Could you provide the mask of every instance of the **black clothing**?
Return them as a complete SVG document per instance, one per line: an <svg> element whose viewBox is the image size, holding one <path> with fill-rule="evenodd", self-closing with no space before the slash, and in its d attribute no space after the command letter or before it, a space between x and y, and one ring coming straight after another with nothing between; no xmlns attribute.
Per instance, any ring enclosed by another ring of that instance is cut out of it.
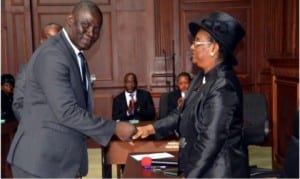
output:
<svg viewBox="0 0 300 179"><path fill-rule="evenodd" d="M173 111L169 116L155 122L154 125L157 139L171 135L176 129L179 133L180 138L179 159L179 168L185 177L198 178L206 177L225 178L233 178L231 177L245 178L249 176L248 165L248 154L247 149L243 142L243 107L242 90L238 80L231 66L220 64L206 74L200 72L192 82L182 106L177 110ZM205 84L201 83L206 80Z"/></svg>
<svg viewBox="0 0 300 179"><path fill-rule="evenodd" d="M114 98L113 105L113 115L112 113L113 120L129 120L133 119L144 120L153 120L155 117L155 110L153 101L150 93L147 91L140 89L138 89L136 94L138 105L139 106L137 111L132 115L127 116L127 110L128 108L126 100L125 92L123 92Z"/></svg>
<svg viewBox="0 0 300 179"><path fill-rule="evenodd" d="M2 91L1 92L1 118L3 119L10 120L14 120L15 118L12 108L13 96L13 94L7 95Z"/></svg>

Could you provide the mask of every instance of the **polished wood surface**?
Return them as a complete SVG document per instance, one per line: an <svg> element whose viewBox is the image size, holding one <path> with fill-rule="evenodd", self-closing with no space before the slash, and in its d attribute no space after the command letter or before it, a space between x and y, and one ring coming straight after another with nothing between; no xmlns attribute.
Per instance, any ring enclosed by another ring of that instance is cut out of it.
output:
<svg viewBox="0 0 300 179"><path fill-rule="evenodd" d="M176 176L172 176L164 174L163 171L164 170L158 170L144 169L139 161L136 160L130 156L134 154L130 153L127 158L125 167L124 172L122 176L122 178L177 178ZM162 159L159 161L177 161L178 159L178 154L175 152L169 152L175 156L174 158L166 159ZM166 168L168 169L172 168L177 169L177 168L173 166L170 166ZM142 153L133 153L136 154L144 154ZM156 152L152 152L150 153L154 153Z"/></svg>
<svg viewBox="0 0 300 179"><path fill-rule="evenodd" d="M149 136L148 138L134 141L134 146L130 145L128 142L124 142L120 141L117 137L114 136L112 140L110 142L106 149L105 156L106 164L125 164L126 162L127 157L129 153L154 152L174 152L178 151L178 139L174 136L171 137L163 140L154 140L153 137ZM141 126L146 125L152 123L152 121L140 121L140 123L136 126Z"/></svg>
<svg viewBox="0 0 300 179"><path fill-rule="evenodd" d="M272 128L273 134L272 154L273 164L273 168L280 170L282 169L287 150L288 145L291 139L293 126L294 126L295 116L297 109L299 109L299 63L298 59L288 58L284 58L284 63L282 59L274 58L269 60L272 67L273 80L272 84L273 90L273 109L272 113L273 117L273 124Z"/></svg>
<svg viewBox="0 0 300 179"><path fill-rule="evenodd" d="M6 160L10 146L18 125L18 123L15 119L14 121L10 121L1 125L1 177L4 178L11 178L12 176L11 169L9 163L8 164Z"/></svg>
<svg viewBox="0 0 300 179"><path fill-rule="evenodd" d="M126 162L127 156L129 153L136 152L155 152L174 151L178 151L178 144L177 140L173 138L165 140L156 141L150 138L151 139L147 139L134 142L134 146L132 146L126 142L124 142L117 140L112 140L109 144L107 150L106 156L107 164L125 164Z"/></svg>

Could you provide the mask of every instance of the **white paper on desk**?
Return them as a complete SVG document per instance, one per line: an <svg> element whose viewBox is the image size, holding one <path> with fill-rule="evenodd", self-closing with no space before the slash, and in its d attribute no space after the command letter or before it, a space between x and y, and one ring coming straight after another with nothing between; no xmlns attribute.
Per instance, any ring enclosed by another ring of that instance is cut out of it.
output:
<svg viewBox="0 0 300 179"><path fill-rule="evenodd" d="M132 156L135 160L139 161L143 159L141 158L148 157L149 157L153 159L161 159L168 158L172 158L175 156L171 154L166 152L161 152L163 153L155 153L141 154L131 155L131 158Z"/></svg>

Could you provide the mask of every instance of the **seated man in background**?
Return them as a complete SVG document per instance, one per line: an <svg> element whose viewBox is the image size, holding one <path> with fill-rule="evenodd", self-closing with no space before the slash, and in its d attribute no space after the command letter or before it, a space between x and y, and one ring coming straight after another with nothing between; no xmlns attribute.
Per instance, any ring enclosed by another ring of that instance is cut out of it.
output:
<svg viewBox="0 0 300 179"><path fill-rule="evenodd" d="M16 118L15 117L14 114L12 110L13 94L14 85L15 81L13 76L10 74L2 74L1 77L1 119L11 120Z"/></svg>
<svg viewBox="0 0 300 179"><path fill-rule="evenodd" d="M151 96L149 92L141 89L137 89L137 84L138 84L136 75L133 73L127 73L124 78L124 86L125 90L117 96L114 98L113 105L113 112L112 116L114 120L130 120L134 119L141 120L153 120L155 117L155 110L153 101Z"/></svg>

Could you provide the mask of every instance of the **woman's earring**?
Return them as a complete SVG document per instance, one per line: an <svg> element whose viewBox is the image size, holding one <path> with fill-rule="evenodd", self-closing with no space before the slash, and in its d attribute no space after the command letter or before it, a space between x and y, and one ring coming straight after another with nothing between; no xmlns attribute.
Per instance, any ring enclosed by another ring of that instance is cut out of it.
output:
<svg viewBox="0 0 300 179"><path fill-rule="evenodd" d="M212 52L209 54L212 56L214 56L214 53Z"/></svg>

